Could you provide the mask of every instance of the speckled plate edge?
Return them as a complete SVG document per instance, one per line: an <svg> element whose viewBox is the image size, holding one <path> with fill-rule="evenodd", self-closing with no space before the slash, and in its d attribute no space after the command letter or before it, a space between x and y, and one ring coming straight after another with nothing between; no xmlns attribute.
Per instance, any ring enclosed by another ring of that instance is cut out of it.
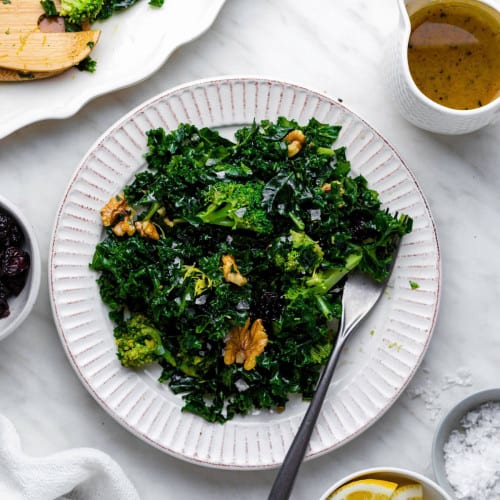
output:
<svg viewBox="0 0 500 500"><path fill-rule="evenodd" d="M232 76L197 81L173 88L147 101L127 114L102 135L85 156L71 179L56 216L49 256L49 284L51 304L56 326L70 362L87 390L114 419L134 434L159 449L184 460L209 467L245 470L270 468L279 466L299 424L306 404L293 400L282 414L263 412L237 418L223 425L208 423L196 416L181 412L182 400L154 380L157 372L132 372L121 367L116 357L111 324L100 300L94 274L88 268L95 245L102 237L99 209L128 182L142 165L146 146L145 130L161 126L173 130L181 121L218 128L223 132L253 121L283 115L305 123L311 116L325 122L341 124L342 130L337 145L345 145L354 173L363 173L389 210L407 213L414 218L414 230L403 241L387 291L344 352L309 446L306 459L321 455L341 446L367 429L390 408L414 375L429 345L437 316L441 284L440 252L436 230L427 202L413 175L387 141L355 114L328 96L295 84L265 78Z"/></svg>

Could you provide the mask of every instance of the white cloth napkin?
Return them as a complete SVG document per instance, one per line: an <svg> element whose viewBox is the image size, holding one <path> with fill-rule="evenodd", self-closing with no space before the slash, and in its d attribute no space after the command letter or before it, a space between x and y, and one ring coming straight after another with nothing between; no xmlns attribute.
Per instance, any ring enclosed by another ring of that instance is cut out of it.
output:
<svg viewBox="0 0 500 500"><path fill-rule="evenodd" d="M119 465L106 454L98 450L90 448L80 448L63 451L44 457L29 457L22 451L20 438L12 422L4 416L0 414L0 500L53 500L57 499L86 500L140 500L138 493Z"/></svg>

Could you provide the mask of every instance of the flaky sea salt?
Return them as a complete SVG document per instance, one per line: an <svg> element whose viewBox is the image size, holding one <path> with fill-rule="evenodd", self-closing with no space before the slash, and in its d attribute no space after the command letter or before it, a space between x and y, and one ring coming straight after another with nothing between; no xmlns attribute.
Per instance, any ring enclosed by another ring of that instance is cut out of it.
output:
<svg viewBox="0 0 500 500"><path fill-rule="evenodd" d="M444 378L444 382L441 389L446 390L455 387L455 386L468 387L472 386L472 375L470 371L464 368L460 368L455 375L446 375Z"/></svg>
<svg viewBox="0 0 500 500"><path fill-rule="evenodd" d="M441 407L439 403L440 392L435 383L429 376L429 370L425 368L422 368L422 376L414 381L407 390L408 396L412 399L420 398L424 402L426 410L430 411L430 416L431 420L435 420L441 411Z"/></svg>
<svg viewBox="0 0 500 500"><path fill-rule="evenodd" d="M488 402L469 412L461 419L459 428L452 431L444 446L444 457L446 474L458 500L500 500L500 402Z"/></svg>
<svg viewBox="0 0 500 500"><path fill-rule="evenodd" d="M243 392L249 388L250 386L242 379L237 379L234 383L239 392Z"/></svg>
<svg viewBox="0 0 500 500"><path fill-rule="evenodd" d="M435 376L431 377L431 373L428 368L422 367L419 375L414 380L408 388L406 392L407 396L411 399L419 398L424 402L426 410L429 411L431 420L435 420L442 412L441 399L445 391L453 389L457 387L467 387L472 386L472 375L471 371L465 368L458 369L456 373L448 374L445 375L440 386Z"/></svg>

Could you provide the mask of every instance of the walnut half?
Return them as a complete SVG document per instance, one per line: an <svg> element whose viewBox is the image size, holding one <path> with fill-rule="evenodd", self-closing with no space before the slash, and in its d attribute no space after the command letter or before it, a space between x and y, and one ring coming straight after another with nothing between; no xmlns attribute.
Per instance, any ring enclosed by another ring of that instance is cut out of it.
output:
<svg viewBox="0 0 500 500"><path fill-rule="evenodd" d="M286 135L284 139L288 144L287 149L288 147L288 156L289 158L293 157L299 153L306 139L306 138L302 131L295 129L290 132Z"/></svg>
<svg viewBox="0 0 500 500"><path fill-rule="evenodd" d="M159 241L160 237L155 225L150 221L136 221L135 226L140 236L144 238L148 238Z"/></svg>
<svg viewBox="0 0 500 500"><path fill-rule="evenodd" d="M237 266L234 258L230 255L224 255L222 258L222 268L224 279L228 282L241 286L245 285L247 283L248 279L241 274Z"/></svg>
<svg viewBox="0 0 500 500"><path fill-rule="evenodd" d="M128 205L123 193L121 193L111 198L108 202L100 211L101 218L102 222L105 227L111 226L120 220L123 220L131 216L131 209Z"/></svg>
<svg viewBox="0 0 500 500"><path fill-rule="evenodd" d="M132 236L135 232L135 228L132 219L132 208L128 205L123 193L120 193L110 199L106 205L100 210L101 219L104 226L106 227L113 226L112 230L115 235L121 237L125 235Z"/></svg>
<svg viewBox="0 0 500 500"><path fill-rule="evenodd" d="M234 363L243 364L244 370L251 370L256 366L257 356L263 353L268 341L268 337L261 319L255 320L250 328L250 319L247 320L244 326L234 326L231 330L226 340L226 344L224 354L224 364L229 365Z"/></svg>

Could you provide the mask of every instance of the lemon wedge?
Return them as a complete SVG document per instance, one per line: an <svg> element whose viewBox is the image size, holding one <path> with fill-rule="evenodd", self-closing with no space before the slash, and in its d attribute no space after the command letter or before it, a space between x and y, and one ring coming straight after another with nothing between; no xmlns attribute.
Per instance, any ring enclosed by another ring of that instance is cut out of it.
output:
<svg viewBox="0 0 500 500"><path fill-rule="evenodd" d="M390 481L375 479L361 479L346 484L339 488L330 496L328 500L390 500L398 487L398 484Z"/></svg>
<svg viewBox="0 0 500 500"><path fill-rule="evenodd" d="M423 500L423 488L421 484L411 484L398 487L391 498L391 500Z"/></svg>

